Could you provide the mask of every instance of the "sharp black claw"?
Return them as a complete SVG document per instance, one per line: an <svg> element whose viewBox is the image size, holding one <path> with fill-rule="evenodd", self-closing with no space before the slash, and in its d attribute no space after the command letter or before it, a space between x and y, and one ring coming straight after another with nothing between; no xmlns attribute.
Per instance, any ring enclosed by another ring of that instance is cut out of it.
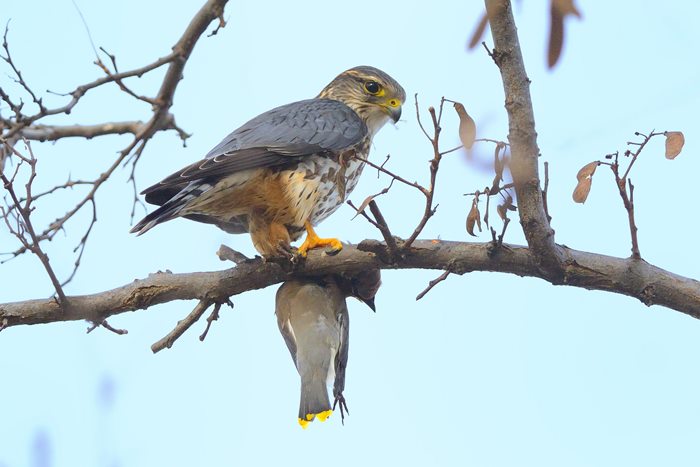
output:
<svg viewBox="0 0 700 467"><path fill-rule="evenodd" d="M340 409L341 417L341 423L344 425L345 412L349 415L349 410L343 395L341 394L336 395L335 398L332 409L333 410L335 411L336 405L338 405Z"/></svg>
<svg viewBox="0 0 700 467"><path fill-rule="evenodd" d="M334 256L341 252L343 250L341 249L332 248L325 250L326 255L330 256Z"/></svg>

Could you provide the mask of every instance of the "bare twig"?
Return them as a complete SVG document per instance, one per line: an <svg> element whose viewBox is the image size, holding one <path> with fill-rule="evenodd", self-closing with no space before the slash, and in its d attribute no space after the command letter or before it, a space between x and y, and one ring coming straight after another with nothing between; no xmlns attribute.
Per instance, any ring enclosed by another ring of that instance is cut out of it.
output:
<svg viewBox="0 0 700 467"><path fill-rule="evenodd" d="M118 335L123 335L128 334L128 330L124 329L116 328L110 325L106 319L98 322L93 322L91 326L87 330L88 335L98 327L102 327Z"/></svg>
<svg viewBox="0 0 700 467"><path fill-rule="evenodd" d="M356 210L356 213L353 219L363 211L369 204L369 203L378 197L385 194L389 192L394 183L395 179L392 179L389 185L385 188L380 191L380 192L367 196ZM352 205L354 209L354 205Z"/></svg>
<svg viewBox="0 0 700 467"><path fill-rule="evenodd" d="M414 188L425 194L427 193L427 189L416 182L411 182L404 178L390 171L384 167L384 164L378 165L367 159L362 158L358 156L353 156L358 160L363 162L372 167L376 169L380 172L385 174L391 177L395 180L403 184Z"/></svg>
<svg viewBox="0 0 700 467"><path fill-rule="evenodd" d="M509 223L511 219L506 217L503 221L502 232L496 237L496 231L491 226L490 229L492 236L492 246L495 247L491 250L491 254L496 251L504 245L503 241L506 230Z"/></svg>
<svg viewBox="0 0 700 467"><path fill-rule="evenodd" d="M638 145L637 150L633 153L631 153L632 158L630 163L627 168L624 174L621 178L623 180L627 179L628 176L639 155L649 141L655 136L663 135L665 132L655 132L652 130L649 135L645 135L641 133L637 132L636 135L644 138L641 143L627 143Z"/></svg>
<svg viewBox="0 0 700 467"><path fill-rule="evenodd" d="M155 99L145 96L136 94L136 93L126 86L122 79L117 77L114 81L122 91L134 98L155 106L160 105ZM116 60L116 56L110 53L102 47L98 48L106 55L108 56L114 69L114 73L112 73L102 61L98 58L96 64L104 71L107 76L112 76L119 73Z"/></svg>
<svg viewBox="0 0 700 467"><path fill-rule="evenodd" d="M369 208L376 220L376 223L387 245L389 253L392 258L399 254L399 249L395 239L390 230L386 221L374 200L369 202Z"/></svg>
<svg viewBox="0 0 700 467"><path fill-rule="evenodd" d="M116 58L104 50L111 60L113 72L97 58L97 65L101 67L107 76L80 86L65 96L70 96L70 101L61 107L46 108L26 83L11 58L7 44L7 28L5 33L4 48L6 54L2 57L15 73L18 81L39 107L38 113L24 115L21 105L15 104L14 100L0 89L0 96L11 108L16 115L0 120L1 140L7 147L14 145L22 136L41 141L55 140L66 137L81 137L90 138L107 134L133 133L133 139L117 156L110 166L96 178L90 181L68 182L41 193L37 197L46 196L62 188L67 188L79 184L90 185L88 192L70 209L62 216L57 218L41 232L32 232L34 239L30 244L37 245L42 241L51 240L79 212L89 203L92 208L92 220L74 251L77 255L74 269L64 284L73 278L82 258L88 238L97 219L95 199L96 193L122 163L132 164L129 180L136 194L135 167L148 142L156 132L163 130L175 130L184 142L190 136L176 124L174 117L169 111L172 105L174 92L181 78L184 67L196 43L213 20L220 19L219 27L223 26L223 8L228 0L209 0L194 17L170 54L143 67L124 72L118 71ZM146 122L122 122L93 125L77 125L67 126L41 125L37 121L53 115L70 113L88 91L112 82L116 83L126 94L152 105L154 115ZM168 68L156 97L152 98L138 95L125 85L124 79L138 77L167 64ZM15 256L31 250L28 243L11 253ZM131 212L140 201L135 193ZM10 215L12 211L4 213Z"/></svg>
<svg viewBox="0 0 700 467"><path fill-rule="evenodd" d="M549 164L546 160L544 163L545 180L544 183L544 188L542 194L543 207L548 220L551 223L552 218L549 213L548 210L547 198L549 183Z"/></svg>
<svg viewBox="0 0 700 467"><path fill-rule="evenodd" d="M630 229L632 245L632 258L641 258L639 248L636 223L634 217L634 186L632 183L631 179L628 178L629 192L629 208L627 209L628 213L628 220Z"/></svg>
<svg viewBox="0 0 700 467"><path fill-rule="evenodd" d="M236 264L244 263L251 260L243 254L227 246L222 244L219 248L216 254L221 261L230 261Z"/></svg>
<svg viewBox="0 0 700 467"><path fill-rule="evenodd" d="M31 97L33 101L41 110L45 110L41 99L37 97L31 88L26 82L23 77L22 74L13 61L11 56L7 39L9 28L9 20L7 21L3 38L3 42L2 46L5 52L5 56L1 55L0 56L11 68L16 77L15 82L21 85L24 89Z"/></svg>
<svg viewBox="0 0 700 467"><path fill-rule="evenodd" d="M125 133L137 134L142 128L144 123L140 121L127 121L125 122L113 122L91 125L68 125L64 126L48 125L30 125L23 129L19 134L24 138L29 140L44 141L54 141L65 138L76 137L81 137L89 139L100 136L112 134L127 134Z"/></svg>
<svg viewBox="0 0 700 467"><path fill-rule="evenodd" d="M439 283L445 280L451 273L449 270L444 272L435 279L430 281L427 287L421 292L416 296L416 301L420 300L433 288Z"/></svg>
<svg viewBox="0 0 700 467"><path fill-rule="evenodd" d="M26 194L24 203L21 202L14 189L13 182L6 177L4 173L0 173L0 180L2 180L4 188L8 193L13 204L14 211L18 214L17 223L18 228L14 229L9 223L7 212L3 208L2 212L5 219L10 230L26 249L30 251L38 257L49 277L55 289L59 305L63 308L67 305L66 300L66 296L45 252L41 248L39 238L36 233L30 216L33 209L32 204L32 184L36 176L36 160L30 146L26 143L30 158L26 158L20 154L13 148L11 148L21 159L29 165L31 171L27 183L25 184ZM28 233L29 239L24 235Z"/></svg>
<svg viewBox="0 0 700 467"><path fill-rule="evenodd" d="M165 336L153 344L151 347L152 352L156 353L166 348L171 348L175 341L196 322L197 322L208 308L212 305L212 301L200 300L193 310L183 319L178 322L174 329Z"/></svg>
<svg viewBox="0 0 700 467"><path fill-rule="evenodd" d="M653 129L648 135L639 132L635 132L635 136L640 136L643 138L641 142L628 141L627 144L637 146L635 152L628 150L623 154L631 158L630 162L623 175L620 175L620 164L619 151L606 155L606 159L612 159L612 162L599 162L599 164L607 165L611 168L617 188L625 209L628 215L628 222L631 238L632 248L631 246L632 258L637 259L641 258L638 240L638 229L635 222L633 193L634 187L629 176L631 169L639 157L642 151L653 137L663 135L665 132L655 132Z"/></svg>
<svg viewBox="0 0 700 467"><path fill-rule="evenodd" d="M366 219L369 223L381 231L381 228L379 224L366 213L364 209L360 209L360 207L354 205L354 204L351 200L347 200L346 203L355 210L357 214L355 215L359 215Z"/></svg>
<svg viewBox="0 0 700 467"><path fill-rule="evenodd" d="M209 331L213 321L219 320L219 313L222 303L216 303L212 311L207 319L206 327L202 334L198 337L200 341L204 341ZM229 306L233 307L233 303L229 302Z"/></svg>
<svg viewBox="0 0 700 467"><path fill-rule="evenodd" d="M407 251L420 234L428 221L436 212L437 206L433 206L433 200L438 170L442 155L439 148L439 140L441 129L436 114L435 108L431 106L429 112L434 128L434 135L432 138L424 131L431 143L433 150L433 157L430 161L430 181L428 189L422 191L426 198L423 215L413 232L405 242L402 248ZM417 118L420 122L420 114L416 94L416 106ZM440 110L444 104L445 99L443 98L440 103Z"/></svg>

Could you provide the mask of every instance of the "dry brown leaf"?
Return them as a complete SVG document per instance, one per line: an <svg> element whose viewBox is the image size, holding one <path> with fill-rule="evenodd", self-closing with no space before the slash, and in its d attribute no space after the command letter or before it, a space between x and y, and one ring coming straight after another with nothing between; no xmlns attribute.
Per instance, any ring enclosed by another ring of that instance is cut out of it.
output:
<svg viewBox="0 0 700 467"><path fill-rule="evenodd" d="M665 157L671 160L680 154L685 142L684 136L682 132L676 131L668 131L664 133L666 137L665 150Z"/></svg>
<svg viewBox="0 0 700 467"><path fill-rule="evenodd" d="M574 4L574 0L553 0L551 5L564 15L568 15L571 14L577 17L577 18L581 18L581 13Z"/></svg>
<svg viewBox="0 0 700 467"><path fill-rule="evenodd" d="M501 204L497 205L497 212L500 218L504 221L507 219L507 207L504 205Z"/></svg>
<svg viewBox="0 0 700 467"><path fill-rule="evenodd" d="M371 195L366 197L363 201L358 207L355 216L354 215L352 219L353 219L363 212L368 206L371 201L373 200L376 195Z"/></svg>
<svg viewBox="0 0 700 467"><path fill-rule="evenodd" d="M592 178L584 178L580 179L574 191L572 196L573 200L577 203L584 203L586 200L590 191L592 184Z"/></svg>
<svg viewBox="0 0 700 467"><path fill-rule="evenodd" d="M474 232L474 226L476 225L480 233L482 231L481 224L480 213L478 207L478 203L476 199L472 202L472 207L468 215L466 223L466 228L468 233L473 236L477 236Z"/></svg>
<svg viewBox="0 0 700 467"><path fill-rule="evenodd" d="M581 168L577 174L577 180L580 181L585 178L592 178L592 177L600 163L596 160L585 165Z"/></svg>
<svg viewBox="0 0 700 467"><path fill-rule="evenodd" d="M480 43L488 25L488 17L486 12L484 12L470 40L468 46L468 50L470 50L477 46Z"/></svg>
<svg viewBox="0 0 700 467"><path fill-rule="evenodd" d="M548 50L548 66L550 69L554 67L558 61L560 57L564 42L564 20L567 15L573 15L581 19L581 14L574 4L573 0L552 0L550 8L550 30Z"/></svg>
<svg viewBox="0 0 700 467"><path fill-rule="evenodd" d="M382 195L387 193L393 185L393 179L389 186L383 189L379 192L375 194L369 196L365 198L358 208L357 208L355 216L353 216L353 219L363 212L375 198Z"/></svg>
<svg viewBox="0 0 700 467"><path fill-rule="evenodd" d="M455 101L454 107L459 117L460 122L459 125L459 134L460 140L465 148L466 149L471 149L476 139L476 126L474 121L467 112L463 104Z"/></svg>

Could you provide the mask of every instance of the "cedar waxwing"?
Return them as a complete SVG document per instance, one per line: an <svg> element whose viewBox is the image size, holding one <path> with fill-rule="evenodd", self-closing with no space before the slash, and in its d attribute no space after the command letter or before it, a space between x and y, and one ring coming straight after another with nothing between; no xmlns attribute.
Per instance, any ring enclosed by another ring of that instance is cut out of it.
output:
<svg viewBox="0 0 700 467"><path fill-rule="evenodd" d="M343 395L348 352L349 318L345 298L351 296L357 297L375 311L374 298L381 282L379 270L371 270L348 279L339 275L295 280L286 282L278 289L276 296L276 314L279 329L286 343L301 379L301 392L298 422L304 428L316 418L324 422L339 403L342 418L347 409ZM334 404L331 408L326 385L333 383Z"/></svg>

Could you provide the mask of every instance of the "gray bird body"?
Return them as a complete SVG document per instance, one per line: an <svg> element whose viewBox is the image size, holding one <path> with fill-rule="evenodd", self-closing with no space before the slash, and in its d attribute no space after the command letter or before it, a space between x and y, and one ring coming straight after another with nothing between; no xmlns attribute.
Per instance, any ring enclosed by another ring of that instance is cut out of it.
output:
<svg viewBox="0 0 700 467"><path fill-rule="evenodd" d="M324 283L288 281L278 290L276 300L276 312L279 329L283 336L301 379L301 392L298 418L304 427L303 421L311 421L316 416L324 420L330 413L331 407L326 384L334 384L334 395L343 394L348 352L349 318L345 297L335 281Z"/></svg>
<svg viewBox="0 0 700 467"><path fill-rule="evenodd" d="M332 384L334 401L340 402L341 410L347 409L343 395L349 347L349 316L346 301L346 297L353 296L364 302L374 310L374 297L381 283L380 270L369 270L349 279L341 276L328 276L324 278L287 281L278 289L276 297L276 314L278 326L301 378L301 390L298 420L303 428L316 417L323 421L329 416L332 410L326 386Z"/></svg>

